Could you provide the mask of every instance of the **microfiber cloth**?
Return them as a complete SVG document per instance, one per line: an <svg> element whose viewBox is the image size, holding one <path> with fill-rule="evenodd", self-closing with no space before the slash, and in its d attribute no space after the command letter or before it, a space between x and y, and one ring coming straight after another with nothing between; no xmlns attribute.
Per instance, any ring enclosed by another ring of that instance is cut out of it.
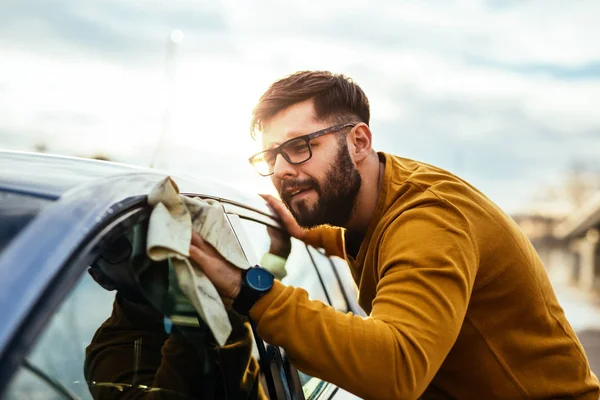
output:
<svg viewBox="0 0 600 400"><path fill-rule="evenodd" d="M223 301L211 281L189 257L189 248L193 230L216 249L225 259L241 269L248 269L250 265L225 214L223 207L217 200L192 198L180 195L178 187L171 178L167 177L156 185L148 196L148 203L153 208L149 222L146 251L149 258L156 262L170 259L176 274L178 283L182 291L193 305L198 314L210 328L218 344L222 347L226 342L232 329Z"/></svg>

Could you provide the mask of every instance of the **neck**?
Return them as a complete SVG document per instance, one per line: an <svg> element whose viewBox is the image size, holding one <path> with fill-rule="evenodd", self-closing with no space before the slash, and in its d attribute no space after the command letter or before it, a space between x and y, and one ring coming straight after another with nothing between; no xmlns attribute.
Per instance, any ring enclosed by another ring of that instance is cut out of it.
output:
<svg viewBox="0 0 600 400"><path fill-rule="evenodd" d="M382 187L385 168L385 164L379 160L378 154L374 153L365 163L359 171L362 181L362 185L357 197L352 217L345 227L350 232L362 235L366 234L375 212Z"/></svg>

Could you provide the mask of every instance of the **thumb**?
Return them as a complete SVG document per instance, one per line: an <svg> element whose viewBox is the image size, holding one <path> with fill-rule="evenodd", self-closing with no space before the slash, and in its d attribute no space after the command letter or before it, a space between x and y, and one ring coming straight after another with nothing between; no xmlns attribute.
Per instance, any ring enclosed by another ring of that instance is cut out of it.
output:
<svg viewBox="0 0 600 400"><path fill-rule="evenodd" d="M275 200L275 197L273 195L265 193L259 193L259 197L260 195L265 201L270 202L271 200Z"/></svg>

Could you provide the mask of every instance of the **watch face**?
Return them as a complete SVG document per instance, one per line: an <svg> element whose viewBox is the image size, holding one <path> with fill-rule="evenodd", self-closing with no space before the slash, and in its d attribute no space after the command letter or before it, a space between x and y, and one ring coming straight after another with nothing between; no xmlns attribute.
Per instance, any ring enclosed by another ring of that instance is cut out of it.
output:
<svg viewBox="0 0 600 400"><path fill-rule="evenodd" d="M266 291L270 289L273 284L274 276L268 271L262 268L250 268L246 275L246 280L247 284L255 290L260 291Z"/></svg>

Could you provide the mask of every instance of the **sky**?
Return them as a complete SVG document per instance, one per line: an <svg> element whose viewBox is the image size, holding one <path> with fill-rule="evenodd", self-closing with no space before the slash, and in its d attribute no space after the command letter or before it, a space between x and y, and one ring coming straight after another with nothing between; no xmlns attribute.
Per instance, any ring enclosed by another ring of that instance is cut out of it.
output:
<svg viewBox="0 0 600 400"><path fill-rule="evenodd" d="M538 194L561 180L574 162L600 170L600 51L597 40L600 36L600 1L467 0L289 1L10 0L0 2L0 148L31 151L43 143L51 153L86 156L101 153L119 161L180 171L199 176L218 176L247 191L272 191L269 180L256 177L246 159L260 148L248 135L251 110L270 83L297 70L317 69L346 74L363 88L370 100L375 149L440 166L468 180L509 213L528 209Z"/></svg>

